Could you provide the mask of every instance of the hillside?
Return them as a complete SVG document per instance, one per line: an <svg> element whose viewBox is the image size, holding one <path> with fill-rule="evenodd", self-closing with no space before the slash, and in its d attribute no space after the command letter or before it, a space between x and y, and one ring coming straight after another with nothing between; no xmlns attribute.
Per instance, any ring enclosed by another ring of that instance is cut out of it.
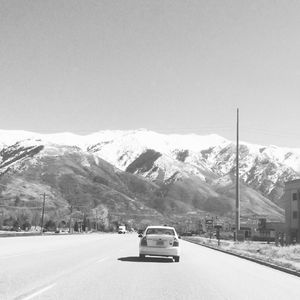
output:
<svg viewBox="0 0 300 300"><path fill-rule="evenodd" d="M42 194L46 192L46 210L47 220L52 218L67 222L72 211L81 211L92 217L95 209L99 210L100 215L106 210L106 217L102 220L107 226L113 222L121 222L125 221L140 222L148 218L162 222L164 218L161 214L147 205L152 196L158 188L156 185L134 175L120 171L105 161L93 155L74 147L54 145L31 145L26 141L26 147L22 142L1 150L2 161L1 190L0 204L3 204L4 215L11 216L15 206L33 211L36 207L39 215L42 202Z"/></svg>
<svg viewBox="0 0 300 300"><path fill-rule="evenodd" d="M99 214L108 228L114 222L129 221L133 223L152 222L174 222L188 213L208 213L231 218L234 213L235 193L234 184L235 162L235 147L233 143L217 135L202 136L192 135L165 135L145 130L127 131L103 131L86 136L79 136L68 133L47 135L25 132L0 130L0 174L2 214L13 218L12 206L30 207L32 219L35 211L39 211L42 200L41 194L46 193L47 218L65 219L66 223L72 211L78 210L90 216ZM242 143L240 149L241 173L241 216L248 217L255 215L267 216L271 220L283 220L283 212L281 200L285 180L299 177L300 151L296 149L284 149L273 146L267 147Z"/></svg>
<svg viewBox="0 0 300 300"><path fill-rule="evenodd" d="M233 176L235 172L235 143L216 135L201 136L193 135L164 135L148 131L140 130L136 131L119 133L113 139L108 137L107 132L99 132L98 137L99 143L88 147L89 151L96 154L123 170L129 167L132 172L132 166L145 160L145 155L150 151L154 151L160 154L155 160L152 158L147 161L147 168L136 168L134 172L152 180L161 179L166 182L187 175L196 175L205 181L229 175ZM300 149L281 148L274 146L262 146L241 142L240 149L240 173L241 181L278 205L283 208L282 196L285 182L300 177ZM152 168L148 168L151 160Z"/></svg>

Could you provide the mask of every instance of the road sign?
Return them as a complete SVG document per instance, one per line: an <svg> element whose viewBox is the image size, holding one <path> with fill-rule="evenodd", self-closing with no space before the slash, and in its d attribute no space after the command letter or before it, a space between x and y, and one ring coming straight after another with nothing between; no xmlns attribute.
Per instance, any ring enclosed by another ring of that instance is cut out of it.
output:
<svg viewBox="0 0 300 300"><path fill-rule="evenodd" d="M211 219L206 219L205 221L206 229L208 230L212 230L213 228L213 220Z"/></svg>

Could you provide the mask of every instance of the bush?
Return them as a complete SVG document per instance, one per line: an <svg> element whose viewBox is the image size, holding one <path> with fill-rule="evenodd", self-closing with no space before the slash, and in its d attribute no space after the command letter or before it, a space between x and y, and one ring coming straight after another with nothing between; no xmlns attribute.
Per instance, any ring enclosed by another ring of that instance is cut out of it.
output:
<svg viewBox="0 0 300 300"><path fill-rule="evenodd" d="M26 230L27 231L31 228L31 224L27 221L23 223L21 227L22 230Z"/></svg>
<svg viewBox="0 0 300 300"><path fill-rule="evenodd" d="M48 231L56 231L56 227L57 227L55 222L51 220L50 220L46 222L44 226L44 229Z"/></svg>
<svg viewBox="0 0 300 300"><path fill-rule="evenodd" d="M251 240L254 241L270 242L275 242L275 238L273 237L267 237L253 236Z"/></svg>

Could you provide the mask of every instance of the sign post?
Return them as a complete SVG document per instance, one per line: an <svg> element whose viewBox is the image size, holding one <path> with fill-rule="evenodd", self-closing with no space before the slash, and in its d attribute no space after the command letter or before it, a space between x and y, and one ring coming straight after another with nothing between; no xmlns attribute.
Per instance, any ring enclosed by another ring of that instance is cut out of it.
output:
<svg viewBox="0 0 300 300"><path fill-rule="evenodd" d="M217 223L214 227L216 230L216 237L218 241L218 246L220 246L220 230L222 227L222 225L218 224Z"/></svg>

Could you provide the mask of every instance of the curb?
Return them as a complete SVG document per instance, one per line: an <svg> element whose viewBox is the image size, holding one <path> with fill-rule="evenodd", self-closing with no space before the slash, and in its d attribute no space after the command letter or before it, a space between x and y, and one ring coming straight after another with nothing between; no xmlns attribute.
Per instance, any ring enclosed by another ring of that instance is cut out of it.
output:
<svg viewBox="0 0 300 300"><path fill-rule="evenodd" d="M185 241L202 246L208 248L221 252L234 256L247 260L275 269L283 272L288 273L295 276L300 277L300 272L287 268L268 262L254 258L249 257L229 251L221 249L211 246L207 245L194 241L193 241L186 239L182 239Z"/></svg>
<svg viewBox="0 0 300 300"><path fill-rule="evenodd" d="M1 234L3 233L0 234L0 238L13 237L17 237L32 236L37 236L41 235L41 234L37 232L38 233L5 233Z"/></svg>
<svg viewBox="0 0 300 300"><path fill-rule="evenodd" d="M59 236L76 235L80 235L97 233L98 234L102 234L105 232L83 232L77 233L79 232L73 233L65 233L61 234L52 232L45 232L42 234L39 232L34 232L32 233L15 233L5 234L7 233L0 234L0 239L2 238L13 237L17 237L34 236Z"/></svg>

